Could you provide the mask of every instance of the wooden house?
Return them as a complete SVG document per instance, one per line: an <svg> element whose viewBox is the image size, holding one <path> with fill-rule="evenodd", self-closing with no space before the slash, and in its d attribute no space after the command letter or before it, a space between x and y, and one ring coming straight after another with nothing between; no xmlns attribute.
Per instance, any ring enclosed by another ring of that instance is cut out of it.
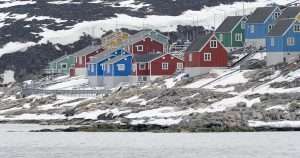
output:
<svg viewBox="0 0 300 158"><path fill-rule="evenodd" d="M281 14L281 11L279 7L273 6L275 7L260 7L255 10L248 18L246 25L245 36L245 45L246 47L251 46L258 48L265 48L266 46L266 42L265 38L267 35L271 30L276 21Z"/></svg>
<svg viewBox="0 0 300 158"><path fill-rule="evenodd" d="M71 76L85 76L87 75L87 71L86 70L87 64L91 59L94 56L100 53L104 50L101 46L95 45L92 45L88 46L83 49L82 49L75 53L73 55L75 59L75 65L74 69L71 70Z"/></svg>
<svg viewBox="0 0 300 158"><path fill-rule="evenodd" d="M188 48L184 56L184 67L185 65L184 71L191 76L195 76L207 73L212 69L219 68L226 68L228 64L228 52L221 42L218 40L214 33L210 34L208 34L200 37L194 41L192 43Z"/></svg>
<svg viewBox="0 0 300 158"><path fill-rule="evenodd" d="M71 55L65 55L63 56L58 58L48 63L48 65L46 69L44 70L45 74L50 74L48 75L55 74L69 75L71 69L75 67L75 58Z"/></svg>
<svg viewBox="0 0 300 158"><path fill-rule="evenodd" d="M132 69L133 74L133 78L134 82L144 82L156 79L158 77L172 76L173 75L177 72L182 72L184 68L184 63L183 59L181 59L173 55L167 53L163 54L151 53L147 53L149 54L145 54L135 55L133 61L133 71Z"/></svg>
<svg viewBox="0 0 300 158"><path fill-rule="evenodd" d="M299 60L300 58L300 24L298 20L291 18L283 19L285 18L278 20L278 22L274 25L273 29L269 32L266 38L266 42L267 46L266 45L267 57L267 65L274 65L280 63L288 63Z"/></svg>
<svg viewBox="0 0 300 158"><path fill-rule="evenodd" d="M247 18L243 16L228 16L221 24L216 30L216 35L219 41L221 41L228 51L232 51L235 49L241 48L244 46L245 36L244 31L245 33L245 29Z"/></svg>
<svg viewBox="0 0 300 158"><path fill-rule="evenodd" d="M113 82L116 83L116 80L121 81L122 78L124 78L124 82L127 81L127 77L120 77L125 75L124 74L124 73L128 73L128 69L130 69L130 73L124 76L130 76L131 74L131 67L132 69L131 61L125 65L125 69L123 72L123 70L119 73L118 69L114 69L115 72L113 74L109 74L111 69L112 69L110 65L121 64L118 62L123 62L123 60L128 60L126 59L131 58L130 53L121 48L117 49L106 50L102 52L102 53L95 56L93 58L88 64L87 69L88 78L89 82L89 85L94 86L105 86L105 77L109 76L110 75L116 76L120 76ZM131 63L130 64L130 65L127 64ZM116 60L119 59L121 60Z"/></svg>
<svg viewBox="0 0 300 158"><path fill-rule="evenodd" d="M130 35L128 33L122 32L118 30L116 31L111 33L101 38L101 46L105 49L114 49L118 48L118 47L122 42L127 41Z"/></svg>

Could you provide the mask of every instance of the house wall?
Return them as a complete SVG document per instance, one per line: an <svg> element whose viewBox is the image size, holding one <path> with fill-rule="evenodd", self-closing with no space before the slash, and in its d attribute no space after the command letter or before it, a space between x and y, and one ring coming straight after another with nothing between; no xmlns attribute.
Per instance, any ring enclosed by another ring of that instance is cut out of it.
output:
<svg viewBox="0 0 300 158"><path fill-rule="evenodd" d="M145 64L146 64L144 71L143 69L142 71L139 67L140 64L142 64L142 63L135 63L137 65L136 68L136 72L133 72L133 75L142 76L146 76L150 75L149 63L144 63Z"/></svg>
<svg viewBox="0 0 300 158"><path fill-rule="evenodd" d="M210 48L210 42L207 43L201 52L193 52L192 55L192 61L189 61L189 54L191 53L185 53L184 61L185 67L227 67L228 63L228 58L226 49L222 46L220 42L218 40L217 48ZM211 57L211 61L204 61L204 53L206 52L210 52L212 53ZM214 37L213 39L215 39Z"/></svg>
<svg viewBox="0 0 300 158"><path fill-rule="evenodd" d="M89 61L90 62L92 56L94 56L104 50L102 49L97 50L99 51L95 51L86 55L81 56L77 56L74 58L78 58L77 59L75 63L75 67L80 68L86 67L86 65ZM80 57L82 62L80 63L79 61Z"/></svg>
<svg viewBox="0 0 300 158"><path fill-rule="evenodd" d="M165 54L167 55L162 56L159 58L155 60L150 63L151 69L151 76L154 75L173 75L177 70L177 63L184 63L184 61L182 60L180 60L169 54ZM163 70L162 67L162 63L168 63L168 68L167 70Z"/></svg>
<svg viewBox="0 0 300 158"><path fill-rule="evenodd" d="M225 47L232 47L231 42L231 34L229 31L229 33L216 33L216 36L222 43ZM220 39L221 34L223 35L223 40L222 41L220 40L221 38Z"/></svg>
<svg viewBox="0 0 300 158"><path fill-rule="evenodd" d="M148 37L146 38L145 39L138 42L137 42L131 46L130 45L130 49L129 51L134 54L143 54L157 52L164 52L164 45L156 41L151 39L151 38ZM143 45L143 51L137 51L137 46L139 45Z"/></svg>
<svg viewBox="0 0 300 158"><path fill-rule="evenodd" d="M231 37L232 40L231 47L242 47L244 46L245 38L245 28L242 28L241 21L234 29L232 32ZM235 37L235 33L236 34L238 33L242 33L242 39L241 41L237 41Z"/></svg>

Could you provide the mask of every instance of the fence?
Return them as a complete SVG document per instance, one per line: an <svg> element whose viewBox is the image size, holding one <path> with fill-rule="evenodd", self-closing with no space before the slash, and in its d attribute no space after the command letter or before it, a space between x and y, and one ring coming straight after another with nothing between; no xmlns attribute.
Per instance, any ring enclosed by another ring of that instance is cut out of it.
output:
<svg viewBox="0 0 300 158"><path fill-rule="evenodd" d="M111 90L104 90L106 89L98 90L53 90L37 89L25 88L23 89L22 90L22 94L23 96L27 96L35 94L53 95L53 94L57 95L72 96L77 96L81 97L86 96L84 97L91 96L106 95L111 93Z"/></svg>

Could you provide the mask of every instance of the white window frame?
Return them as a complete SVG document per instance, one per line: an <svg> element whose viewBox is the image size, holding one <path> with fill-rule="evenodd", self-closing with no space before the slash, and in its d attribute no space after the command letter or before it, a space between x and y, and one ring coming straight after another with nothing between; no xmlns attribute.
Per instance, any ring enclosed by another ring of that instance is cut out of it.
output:
<svg viewBox="0 0 300 158"><path fill-rule="evenodd" d="M294 32L300 32L300 24L295 24L293 28Z"/></svg>
<svg viewBox="0 0 300 158"><path fill-rule="evenodd" d="M238 41L242 41L243 35L242 33L236 33L235 36L235 40Z"/></svg>
<svg viewBox="0 0 300 158"><path fill-rule="evenodd" d="M208 62L212 60L212 53L210 52L205 52L203 55L203 60Z"/></svg>
<svg viewBox="0 0 300 158"><path fill-rule="evenodd" d="M146 70L146 64L144 63L140 63L139 66L139 70ZM143 64L144 67L142 67Z"/></svg>
<svg viewBox="0 0 300 158"><path fill-rule="evenodd" d="M287 45L290 46L294 46L295 44L295 38L293 37L288 37L287 40Z"/></svg>
<svg viewBox="0 0 300 158"><path fill-rule="evenodd" d="M82 61L82 57L78 57L78 64L82 64L83 62Z"/></svg>
<svg viewBox="0 0 300 158"><path fill-rule="evenodd" d="M136 48L138 52L140 52L144 51L143 46L144 45L137 45Z"/></svg>
<svg viewBox="0 0 300 158"><path fill-rule="evenodd" d="M118 71L125 71L125 64L117 64Z"/></svg>
<svg viewBox="0 0 300 158"><path fill-rule="evenodd" d="M178 70L182 70L183 68L184 67L182 62L178 62L176 66Z"/></svg>
<svg viewBox="0 0 300 158"><path fill-rule="evenodd" d="M161 65L162 70L168 70L168 66L169 64L165 62L164 61Z"/></svg>
<svg viewBox="0 0 300 158"><path fill-rule="evenodd" d="M91 64L90 67L91 65L91 72L95 72L95 64Z"/></svg>
<svg viewBox="0 0 300 158"><path fill-rule="evenodd" d="M270 44L273 48L275 45L275 38L271 37L273 38L270 38Z"/></svg>
<svg viewBox="0 0 300 158"><path fill-rule="evenodd" d="M273 26L274 25L270 24L268 26L268 32L270 32L272 30Z"/></svg>
<svg viewBox="0 0 300 158"><path fill-rule="evenodd" d="M137 64L132 64L132 71L135 72L136 72L137 66Z"/></svg>
<svg viewBox="0 0 300 158"><path fill-rule="evenodd" d="M191 52L188 56L189 63L190 62L192 62L193 57Z"/></svg>
<svg viewBox="0 0 300 158"><path fill-rule="evenodd" d="M280 12L275 12L274 15L274 19L276 19L280 16Z"/></svg>
<svg viewBox="0 0 300 158"><path fill-rule="evenodd" d="M251 25L249 26L250 28L250 33L255 33L255 25Z"/></svg>
<svg viewBox="0 0 300 158"><path fill-rule="evenodd" d="M61 68L62 69L66 70L68 66L68 64L66 63L62 63L60 64ZM65 68L63 68L63 65L65 65Z"/></svg>
<svg viewBox="0 0 300 158"><path fill-rule="evenodd" d="M105 64L105 67L107 68L105 68L107 73L110 73L110 64Z"/></svg>
<svg viewBox="0 0 300 158"><path fill-rule="evenodd" d="M219 36L219 40L221 41L225 40L224 39L223 33L220 33Z"/></svg>
<svg viewBox="0 0 300 158"><path fill-rule="evenodd" d="M242 20L241 23L241 29L243 29L244 30L246 26L246 21Z"/></svg>
<svg viewBox="0 0 300 158"><path fill-rule="evenodd" d="M217 40L211 40L210 43L210 48L217 48Z"/></svg>

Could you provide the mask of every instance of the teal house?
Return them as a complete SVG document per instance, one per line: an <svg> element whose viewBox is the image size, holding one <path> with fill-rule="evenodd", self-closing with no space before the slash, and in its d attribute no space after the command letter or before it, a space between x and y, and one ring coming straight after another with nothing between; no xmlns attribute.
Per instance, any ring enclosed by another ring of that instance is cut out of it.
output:
<svg viewBox="0 0 300 158"><path fill-rule="evenodd" d="M56 74L69 75L70 69L74 67L75 65L75 60L74 56L70 55L65 55L63 56L58 58L50 62L49 61L47 68L43 71L47 74Z"/></svg>

